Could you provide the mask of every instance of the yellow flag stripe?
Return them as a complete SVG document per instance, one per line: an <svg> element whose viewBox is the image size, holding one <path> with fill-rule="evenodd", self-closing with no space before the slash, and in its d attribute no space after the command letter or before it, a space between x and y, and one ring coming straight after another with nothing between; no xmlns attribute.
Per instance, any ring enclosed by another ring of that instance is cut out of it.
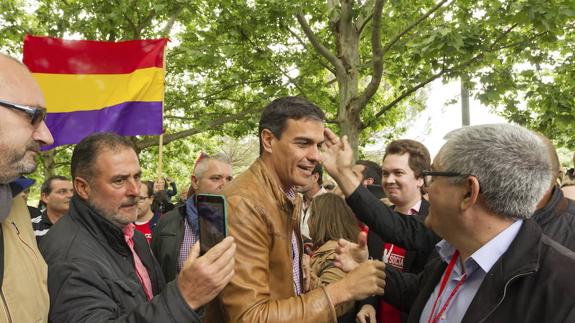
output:
<svg viewBox="0 0 575 323"><path fill-rule="evenodd" d="M163 68L151 68L140 69L128 74L51 74L37 73L33 75L45 95L47 111L51 113L96 110L130 101L139 101L144 102L163 101L164 89L164 72Z"/></svg>

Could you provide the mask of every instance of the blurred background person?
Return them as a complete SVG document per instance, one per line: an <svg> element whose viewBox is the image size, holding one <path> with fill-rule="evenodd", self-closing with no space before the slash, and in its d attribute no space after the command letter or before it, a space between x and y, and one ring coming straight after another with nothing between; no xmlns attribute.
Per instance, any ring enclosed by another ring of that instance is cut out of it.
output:
<svg viewBox="0 0 575 323"><path fill-rule="evenodd" d="M318 196L327 192L323 187L323 170L321 165L317 164L313 169L309 185L295 187L297 188L295 190L303 196L303 201L301 221L300 225L301 231L302 236L305 242L310 239L308 224L309 214L309 208L313 199Z"/></svg>
<svg viewBox="0 0 575 323"><path fill-rule="evenodd" d="M153 237L151 245L153 252L161 267L167 281L173 280L183 267L192 247L199 239L199 225L195 198L196 194L221 194L221 190L233 179L230 159L225 154L221 153L210 156L204 154L195 165L191 178L192 186L195 193L189 197L186 203L163 215L159 220L157 228L152 233Z"/></svg>
<svg viewBox="0 0 575 323"><path fill-rule="evenodd" d="M32 219L32 223L37 242L39 243L41 239L50 229L54 225L64 216L68 213L70 205L70 201L74 193L73 184L69 179L63 176L56 175L48 178L41 186L41 194L40 198L45 206L45 208L40 215Z"/></svg>
<svg viewBox="0 0 575 323"><path fill-rule="evenodd" d="M141 184L140 193L137 206L138 211L137 218L135 222L135 229L142 233L146 238L149 244L151 243L152 233L156 226L160 217L160 212L154 213L151 208L153 201L153 191L154 183L148 180L146 181L142 181Z"/></svg>
<svg viewBox="0 0 575 323"><path fill-rule="evenodd" d="M341 238L351 241L356 241L360 230L357 222L351 210L342 198L333 193L326 193L314 198L309 209L309 218L308 222L310 233L314 248L310 261L311 269L311 287L312 289L327 285L344 277L346 273L334 265L336 255L335 250L337 246L337 240ZM355 322L354 302L348 302L335 307L338 318L338 322Z"/></svg>
<svg viewBox="0 0 575 323"><path fill-rule="evenodd" d="M564 196L570 199L575 200L575 168L571 168L566 171L566 172L563 177L561 188L563 192ZM575 167L575 154L574 152L573 159L573 167Z"/></svg>

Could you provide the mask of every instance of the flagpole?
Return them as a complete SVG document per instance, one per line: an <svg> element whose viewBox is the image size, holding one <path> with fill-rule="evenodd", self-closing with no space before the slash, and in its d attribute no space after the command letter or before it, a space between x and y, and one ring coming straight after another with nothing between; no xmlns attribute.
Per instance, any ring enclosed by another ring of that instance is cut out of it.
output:
<svg viewBox="0 0 575 323"><path fill-rule="evenodd" d="M163 133L161 133L159 138L158 163L157 176L159 182L162 178L163 166Z"/></svg>
<svg viewBox="0 0 575 323"><path fill-rule="evenodd" d="M162 98L162 132L160 135L159 139L158 160L158 165L157 174L158 182L162 181L163 165L163 138L164 134L163 121L164 110L165 100L165 92ZM166 64L167 57L166 54L166 50L167 46L164 47L163 60L163 69L164 76L163 78L165 83ZM164 92L165 90L165 84L164 85Z"/></svg>

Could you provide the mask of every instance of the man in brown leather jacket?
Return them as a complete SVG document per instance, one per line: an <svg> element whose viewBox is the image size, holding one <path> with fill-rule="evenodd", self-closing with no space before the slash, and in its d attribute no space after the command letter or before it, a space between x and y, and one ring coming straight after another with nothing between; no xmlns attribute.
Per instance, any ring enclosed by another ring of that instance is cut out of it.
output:
<svg viewBox="0 0 575 323"><path fill-rule="evenodd" d="M307 291L304 281L302 263L302 245L299 225L299 217L301 213L301 199L294 191L293 187L308 184L314 168L321 160L320 149L324 141L324 113L315 105L300 97L283 97L273 101L264 110L259 123L260 156L249 169L234 180L224 191L227 198L229 231L237 243L235 270L235 275L227 286L207 307L206 322L337 322L334 306L352 300L359 300L373 294L382 294L385 283L384 264L378 261L368 261L346 275L343 279L325 287Z"/></svg>

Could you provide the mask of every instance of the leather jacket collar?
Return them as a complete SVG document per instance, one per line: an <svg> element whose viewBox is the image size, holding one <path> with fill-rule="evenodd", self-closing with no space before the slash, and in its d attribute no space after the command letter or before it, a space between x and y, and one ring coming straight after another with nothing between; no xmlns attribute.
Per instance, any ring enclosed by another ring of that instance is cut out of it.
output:
<svg viewBox="0 0 575 323"><path fill-rule="evenodd" d="M280 208L286 210L293 210L296 205L296 199L290 200L287 195L283 190L280 184L275 177L271 176L272 172L262 159L259 157L250 168L250 171L254 173L256 177L263 181L264 187L271 187L270 193L277 202Z"/></svg>

